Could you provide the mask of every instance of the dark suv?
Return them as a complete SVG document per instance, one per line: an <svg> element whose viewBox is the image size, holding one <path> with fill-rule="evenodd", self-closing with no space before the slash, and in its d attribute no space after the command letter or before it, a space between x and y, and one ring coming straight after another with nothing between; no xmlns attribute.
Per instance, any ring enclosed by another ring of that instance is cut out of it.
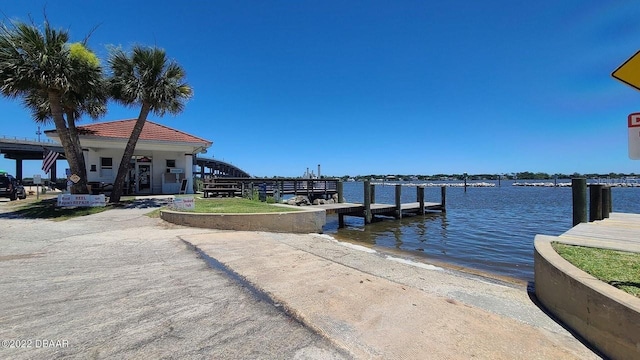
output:
<svg viewBox="0 0 640 360"><path fill-rule="evenodd" d="M0 197L8 198L13 201L17 199L18 195L18 182L13 176L6 173L0 172Z"/></svg>

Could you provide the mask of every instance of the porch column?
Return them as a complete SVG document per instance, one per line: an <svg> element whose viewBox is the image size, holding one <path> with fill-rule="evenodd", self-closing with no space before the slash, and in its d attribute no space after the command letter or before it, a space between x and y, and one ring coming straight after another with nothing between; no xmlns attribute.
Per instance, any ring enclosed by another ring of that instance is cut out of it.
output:
<svg viewBox="0 0 640 360"><path fill-rule="evenodd" d="M194 167L193 154L185 154L185 177L187 180L187 186L186 193L189 194L193 194L193 169Z"/></svg>

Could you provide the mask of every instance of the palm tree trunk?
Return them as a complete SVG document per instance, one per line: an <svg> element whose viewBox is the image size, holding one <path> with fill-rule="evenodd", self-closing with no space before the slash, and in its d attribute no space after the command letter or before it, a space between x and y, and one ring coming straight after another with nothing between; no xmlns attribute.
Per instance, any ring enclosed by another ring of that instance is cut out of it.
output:
<svg viewBox="0 0 640 360"><path fill-rule="evenodd" d="M80 176L80 180L76 184L79 188L82 187L88 190L87 184L88 180L87 177L86 164L82 147L80 143L79 137L75 123L75 117L72 111L67 111L67 126L69 131L70 141L74 149L74 153L75 153L78 160L78 168L79 166L78 175Z"/></svg>
<svg viewBox="0 0 640 360"><path fill-rule="evenodd" d="M120 163L109 202L114 203L119 202L123 191L125 179L129 169L130 160L134 153L135 147L150 111L150 105L143 103L140 112L124 151L122 159Z"/></svg>
<svg viewBox="0 0 640 360"><path fill-rule="evenodd" d="M61 105L61 98L59 93L55 91L49 91L48 95L50 103L51 114L64 151L72 174L77 174L81 180L71 186L71 194L84 194L89 193L86 184L86 171L82 172L82 166L80 166L80 159L84 164L84 158L82 157L78 158L77 154L63 116L63 109Z"/></svg>

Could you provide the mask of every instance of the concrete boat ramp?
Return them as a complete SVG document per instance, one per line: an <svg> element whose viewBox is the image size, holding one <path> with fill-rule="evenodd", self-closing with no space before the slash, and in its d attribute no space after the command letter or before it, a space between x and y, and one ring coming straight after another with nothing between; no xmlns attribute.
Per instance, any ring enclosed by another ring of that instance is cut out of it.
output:
<svg viewBox="0 0 640 360"><path fill-rule="evenodd" d="M373 249L336 241L326 236L243 232L229 232L190 235L181 237L209 260L250 284L278 304L290 315L324 336L356 359L589 359L599 358L538 308L529 297L524 285L515 285L445 269L379 252Z"/></svg>
<svg viewBox="0 0 640 360"><path fill-rule="evenodd" d="M31 340L31 348L2 348L1 358L25 359L38 358L323 359L593 359L600 358L538 308L530 298L525 284L513 284L433 266L397 255L337 241L325 235L224 231L177 226L144 216L151 208L116 209L63 222L20 219L0 209L0 282L1 290L0 340ZM66 340L60 347L33 347L37 339Z"/></svg>

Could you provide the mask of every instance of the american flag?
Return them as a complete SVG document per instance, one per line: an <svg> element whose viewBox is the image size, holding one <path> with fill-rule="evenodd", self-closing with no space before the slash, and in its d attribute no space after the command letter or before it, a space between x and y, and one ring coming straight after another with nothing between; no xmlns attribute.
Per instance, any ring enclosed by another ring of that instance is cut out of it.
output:
<svg viewBox="0 0 640 360"><path fill-rule="evenodd" d="M49 151L44 155L44 157L42 165L42 169L45 173L49 173L50 169L55 162L59 155L59 153L51 150L47 150Z"/></svg>

